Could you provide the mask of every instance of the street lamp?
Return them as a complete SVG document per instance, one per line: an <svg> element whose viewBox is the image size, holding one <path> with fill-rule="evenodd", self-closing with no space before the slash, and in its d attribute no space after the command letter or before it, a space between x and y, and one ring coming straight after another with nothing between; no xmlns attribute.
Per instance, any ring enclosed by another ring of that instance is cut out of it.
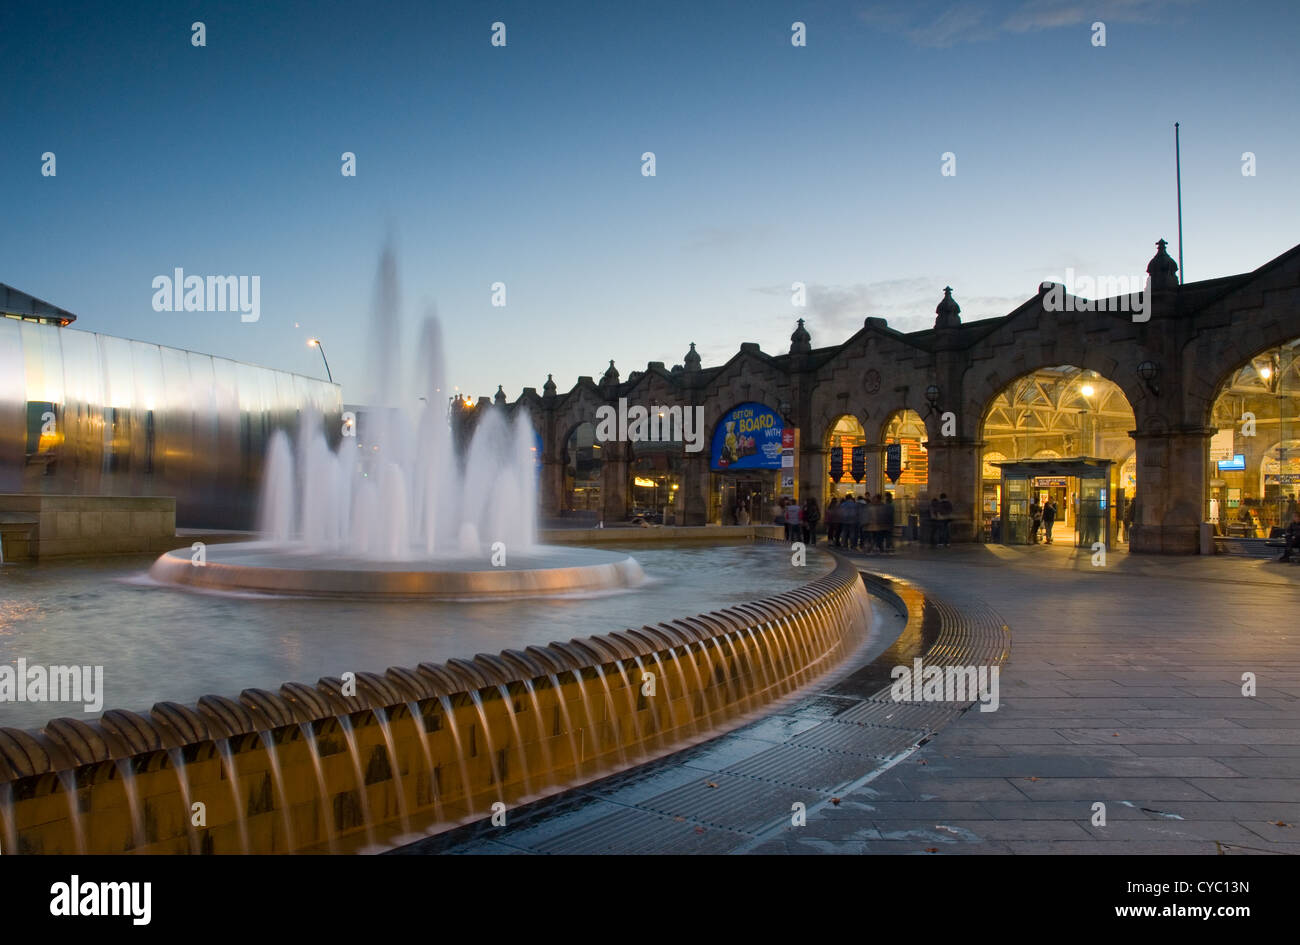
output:
<svg viewBox="0 0 1300 945"><path fill-rule="evenodd" d="M325 354L322 343L317 339L313 338L308 340L309 346L313 346L319 349L323 359L329 381L332 385L332 374L329 368L328 361Z"/></svg>

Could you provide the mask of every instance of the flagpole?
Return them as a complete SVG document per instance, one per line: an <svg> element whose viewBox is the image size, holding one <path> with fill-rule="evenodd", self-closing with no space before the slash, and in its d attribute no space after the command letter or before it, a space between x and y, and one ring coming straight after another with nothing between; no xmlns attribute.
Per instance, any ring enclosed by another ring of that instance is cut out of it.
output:
<svg viewBox="0 0 1300 945"><path fill-rule="evenodd" d="M1181 191L1181 172L1180 149L1179 123L1175 121L1176 149L1176 168L1177 190L1178 224L1179 284L1183 284L1184 278L1182 220Z"/></svg>

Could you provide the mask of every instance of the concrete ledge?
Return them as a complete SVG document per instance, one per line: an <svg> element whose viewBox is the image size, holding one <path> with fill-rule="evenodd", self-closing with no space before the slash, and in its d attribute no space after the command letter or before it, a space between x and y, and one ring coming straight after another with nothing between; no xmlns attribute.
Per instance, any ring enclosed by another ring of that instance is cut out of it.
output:
<svg viewBox="0 0 1300 945"><path fill-rule="evenodd" d="M0 548L6 561L45 559L64 556L85 556L161 552L175 546L175 499L167 497L45 495L41 494L0 494Z"/></svg>
<svg viewBox="0 0 1300 945"><path fill-rule="evenodd" d="M355 679L323 678L314 686L288 682L277 691L246 689L235 699L204 695L195 706L159 702L145 715L113 709L93 722L55 719L37 733L0 728L0 827L5 851L36 853L119 853L351 852L386 847L484 817L497 802L513 806L660 756L693 739L732 727L748 715L832 670L867 638L870 600L853 564L838 556L833 571L787 593L705 614L541 647L356 675ZM193 804L203 804L204 825L193 825Z"/></svg>

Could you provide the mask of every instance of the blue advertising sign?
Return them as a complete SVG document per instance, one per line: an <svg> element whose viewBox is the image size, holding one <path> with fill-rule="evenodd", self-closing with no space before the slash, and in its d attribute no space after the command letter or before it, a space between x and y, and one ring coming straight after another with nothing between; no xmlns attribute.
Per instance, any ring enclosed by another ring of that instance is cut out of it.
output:
<svg viewBox="0 0 1300 945"><path fill-rule="evenodd" d="M901 474L902 448L901 443L891 443L886 445L886 474L891 482L897 482Z"/></svg>
<svg viewBox="0 0 1300 945"><path fill-rule="evenodd" d="M711 465L715 470L743 469L781 469L783 422L776 412L761 404L752 402L739 405L724 415L715 427L711 450Z"/></svg>
<svg viewBox="0 0 1300 945"><path fill-rule="evenodd" d="M855 483L860 483L865 477L865 447L861 446L853 446L851 456L851 474Z"/></svg>
<svg viewBox="0 0 1300 945"><path fill-rule="evenodd" d="M1245 469L1245 459L1244 454L1235 454L1231 460L1221 460L1217 461L1217 466L1220 471L1231 471L1235 470L1240 471Z"/></svg>

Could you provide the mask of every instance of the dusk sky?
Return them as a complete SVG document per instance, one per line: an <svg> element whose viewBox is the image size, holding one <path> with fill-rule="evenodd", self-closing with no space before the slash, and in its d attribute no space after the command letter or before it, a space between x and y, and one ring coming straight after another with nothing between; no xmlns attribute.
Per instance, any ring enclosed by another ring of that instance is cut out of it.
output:
<svg viewBox="0 0 1300 945"><path fill-rule="evenodd" d="M614 360L623 376L655 359L678 364L693 340L708 366L726 361L745 340L781 354L800 315L818 347L844 341L872 314L903 330L930 326L944 285L951 285L967 320L1003 314L1064 272L1140 276L1160 236L1177 252L1173 122L1181 122L1186 277L1193 281L1251 270L1300 242L1297 212L1300 5L1293 2L1110 0L1052 2L451 3L5 3L0 8L2 188L8 222L0 234L0 281L77 313L77 326L323 377L320 357L305 341L320 336L347 402L366 401L365 338L380 250L391 237L399 264L406 350L414 352L420 314L432 303L442 315L452 384L474 396L541 386L552 371L561 392ZM261 320L243 324L237 312L154 312L152 280L180 266L187 274L261 276ZM808 285L807 309L790 305L793 281ZM356 153L356 177L341 175L342 152ZM492 283L506 283L507 306L492 307ZM792 22L806 23L807 46L792 46ZM493 21L506 23L506 46L491 46ZM206 24L206 47L192 46L192 22ZM956 155L956 176L940 174L944 151ZM42 176L43 153L55 153L57 176ZM1105 23L1106 46L1093 46L1092 22ZM645 151L655 152L656 176L641 174ZM1255 154L1256 176L1243 176L1243 151Z"/></svg>

